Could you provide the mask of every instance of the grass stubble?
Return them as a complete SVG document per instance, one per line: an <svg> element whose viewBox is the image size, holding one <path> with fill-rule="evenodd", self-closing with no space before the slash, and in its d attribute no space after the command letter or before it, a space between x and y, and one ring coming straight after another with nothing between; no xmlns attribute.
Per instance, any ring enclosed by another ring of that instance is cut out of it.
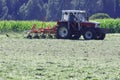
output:
<svg viewBox="0 0 120 80"><path fill-rule="evenodd" d="M0 34L0 80L120 80L120 34L108 34L105 40L101 41L102 40L88 40L86 41L82 39L78 40L70 40L50 39L27 39L23 38L21 34L15 33L9 33L10 37L6 37L6 35L4 34Z"/></svg>

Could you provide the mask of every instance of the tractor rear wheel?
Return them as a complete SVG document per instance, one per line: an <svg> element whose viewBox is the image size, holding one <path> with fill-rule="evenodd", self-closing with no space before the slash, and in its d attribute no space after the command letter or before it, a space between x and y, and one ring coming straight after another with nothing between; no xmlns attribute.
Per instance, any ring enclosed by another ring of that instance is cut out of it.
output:
<svg viewBox="0 0 120 80"><path fill-rule="evenodd" d="M88 31L87 29L83 35L84 39L87 40L95 39L96 37L96 31L93 29L88 29Z"/></svg>
<svg viewBox="0 0 120 80"><path fill-rule="evenodd" d="M68 27L64 25L60 25L59 27L58 25L56 36L56 38L61 39L70 39L71 35L71 33L70 29L66 28Z"/></svg>

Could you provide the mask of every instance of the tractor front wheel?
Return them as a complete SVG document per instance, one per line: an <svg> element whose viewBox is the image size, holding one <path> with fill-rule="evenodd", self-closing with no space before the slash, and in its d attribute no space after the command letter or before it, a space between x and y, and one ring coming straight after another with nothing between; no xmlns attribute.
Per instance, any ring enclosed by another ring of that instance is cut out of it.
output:
<svg viewBox="0 0 120 80"><path fill-rule="evenodd" d="M95 39L96 37L96 31L93 29L88 29L88 31L87 29L83 35L84 39L87 40Z"/></svg>

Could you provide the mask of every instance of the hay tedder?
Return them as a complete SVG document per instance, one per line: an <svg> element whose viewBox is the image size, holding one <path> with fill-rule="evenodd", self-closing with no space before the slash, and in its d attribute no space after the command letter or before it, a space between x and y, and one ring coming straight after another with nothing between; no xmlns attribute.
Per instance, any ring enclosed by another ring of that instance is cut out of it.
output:
<svg viewBox="0 0 120 80"><path fill-rule="evenodd" d="M35 23L32 27L32 29L28 32L27 37L28 38L30 39L35 38L36 39L49 37L50 38L54 38L56 31L56 26L55 26L52 28L49 26L45 28L42 28L36 29L36 25Z"/></svg>
<svg viewBox="0 0 120 80"><path fill-rule="evenodd" d="M27 38L31 39L34 38L46 38L46 36L48 37L60 39L79 39L81 36L82 35L85 40L92 40L90 39L102 40L104 39L106 34L108 30L104 28L100 28L100 23L98 22L89 22L88 18L85 11L77 10L62 10L62 16L61 20L57 22L57 24L53 27L47 26L49 27L36 29L36 25L35 24L33 25L31 30L28 33Z"/></svg>

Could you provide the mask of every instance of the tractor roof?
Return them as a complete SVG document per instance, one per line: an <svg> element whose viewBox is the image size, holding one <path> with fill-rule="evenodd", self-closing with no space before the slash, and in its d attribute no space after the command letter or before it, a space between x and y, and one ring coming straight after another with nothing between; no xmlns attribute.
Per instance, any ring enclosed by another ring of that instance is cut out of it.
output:
<svg viewBox="0 0 120 80"><path fill-rule="evenodd" d="M65 12L70 13L86 13L86 11L82 10L62 10L62 13L67 13Z"/></svg>

